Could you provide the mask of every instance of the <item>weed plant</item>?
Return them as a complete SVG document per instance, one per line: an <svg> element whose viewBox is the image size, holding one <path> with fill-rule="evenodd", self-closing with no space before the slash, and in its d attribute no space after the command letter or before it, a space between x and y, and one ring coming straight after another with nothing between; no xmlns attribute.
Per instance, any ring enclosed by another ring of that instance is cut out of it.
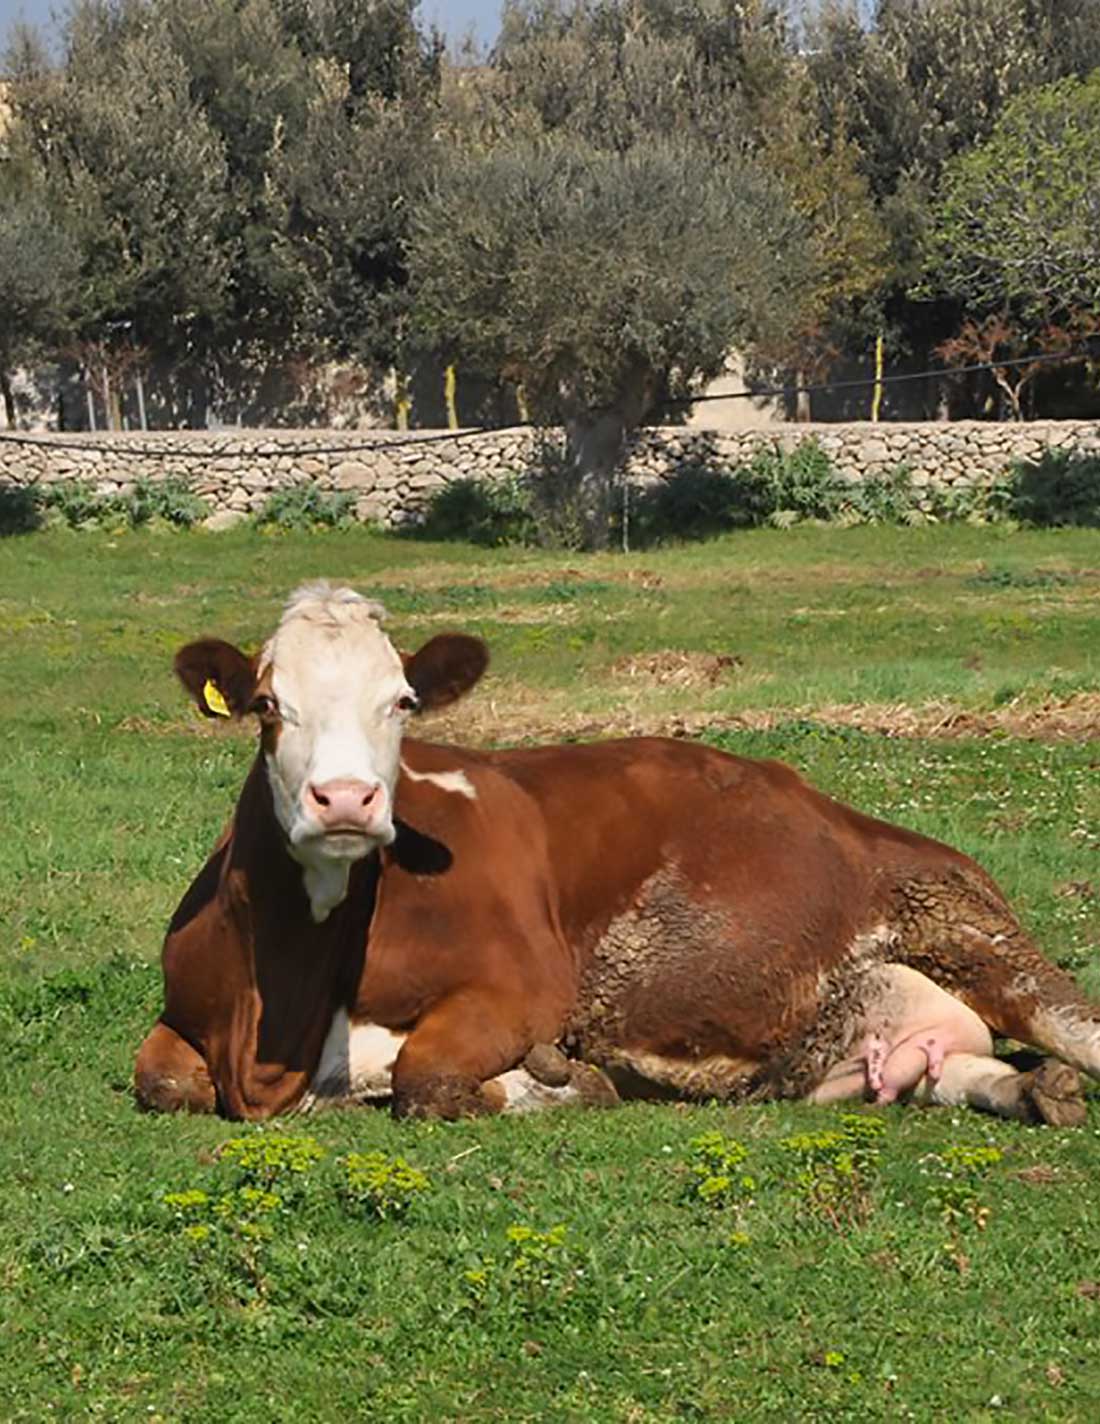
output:
<svg viewBox="0 0 1100 1424"><path fill-rule="evenodd" d="M256 526L270 532L306 532L325 529L348 528L352 523L356 498L353 492L324 490L311 481L295 481L271 493L255 517Z"/></svg>

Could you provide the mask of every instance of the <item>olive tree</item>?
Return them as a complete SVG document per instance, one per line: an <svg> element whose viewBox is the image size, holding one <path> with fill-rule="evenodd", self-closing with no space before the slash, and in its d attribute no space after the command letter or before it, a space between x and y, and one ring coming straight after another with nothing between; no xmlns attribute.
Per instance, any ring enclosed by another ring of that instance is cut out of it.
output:
<svg viewBox="0 0 1100 1424"><path fill-rule="evenodd" d="M434 181L412 213L408 256L415 324L427 341L488 373L521 382L536 423L565 426L568 462L577 473L589 543L606 542L612 478L621 459L626 434L649 414L662 394L685 393L720 370L730 348L778 341L799 322L808 260L802 227L777 181L747 158L719 163L695 147L656 142L620 153L601 151L577 139L544 138L511 141L484 151L454 152L438 164Z"/></svg>
<svg viewBox="0 0 1100 1424"><path fill-rule="evenodd" d="M16 412L11 377L14 368L31 361L65 334L67 309L74 297L73 286L76 274L76 251L68 235L48 210L40 195L30 191L13 191L6 183L0 183L0 389L8 426L15 426Z"/></svg>

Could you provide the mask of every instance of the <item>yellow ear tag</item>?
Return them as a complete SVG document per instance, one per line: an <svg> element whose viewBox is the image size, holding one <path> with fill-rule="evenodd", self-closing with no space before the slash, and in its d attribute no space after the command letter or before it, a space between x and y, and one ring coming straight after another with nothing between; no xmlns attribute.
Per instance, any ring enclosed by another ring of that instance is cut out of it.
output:
<svg viewBox="0 0 1100 1424"><path fill-rule="evenodd" d="M217 716L228 717L232 715L228 705L218 687L213 681L208 679L205 683L203 689L203 696L207 708Z"/></svg>

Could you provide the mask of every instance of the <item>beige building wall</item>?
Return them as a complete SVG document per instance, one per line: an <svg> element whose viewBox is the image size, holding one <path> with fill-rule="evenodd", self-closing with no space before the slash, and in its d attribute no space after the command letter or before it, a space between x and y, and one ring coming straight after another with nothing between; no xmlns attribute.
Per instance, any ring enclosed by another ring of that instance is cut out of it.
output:
<svg viewBox="0 0 1100 1424"><path fill-rule="evenodd" d="M758 429L787 423L781 401L773 397L754 397L749 395L744 376L744 362L739 354L731 353L727 360L725 371L706 386L702 394L708 398L693 405L686 423L690 428L723 431Z"/></svg>

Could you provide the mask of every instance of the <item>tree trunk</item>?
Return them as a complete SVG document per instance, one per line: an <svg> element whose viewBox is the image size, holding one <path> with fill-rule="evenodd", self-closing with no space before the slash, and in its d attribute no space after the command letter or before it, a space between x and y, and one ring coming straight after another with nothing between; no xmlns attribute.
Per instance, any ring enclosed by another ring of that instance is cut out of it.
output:
<svg viewBox="0 0 1100 1424"><path fill-rule="evenodd" d="M626 428L622 415L617 410L595 414L587 413L567 419L565 425L567 456L574 478L574 488L584 547L601 550L609 547L614 507L615 474L623 456Z"/></svg>
<svg viewBox="0 0 1100 1424"><path fill-rule="evenodd" d="M798 389L796 395L796 423L810 423L812 414L810 391L803 388L807 385L806 372L800 369L796 374L796 382Z"/></svg>
<svg viewBox="0 0 1100 1424"><path fill-rule="evenodd" d="M0 367L0 393L2 393L4 407L8 429L16 429L16 410L13 389L7 371Z"/></svg>
<svg viewBox="0 0 1100 1424"><path fill-rule="evenodd" d="M564 422L567 459L572 476L584 546L591 549L607 549L611 541L617 487L616 476L625 457L627 435L641 423L651 409L657 385L656 375L644 361L636 360L621 373L616 400L597 410L583 405L574 398L566 397Z"/></svg>

